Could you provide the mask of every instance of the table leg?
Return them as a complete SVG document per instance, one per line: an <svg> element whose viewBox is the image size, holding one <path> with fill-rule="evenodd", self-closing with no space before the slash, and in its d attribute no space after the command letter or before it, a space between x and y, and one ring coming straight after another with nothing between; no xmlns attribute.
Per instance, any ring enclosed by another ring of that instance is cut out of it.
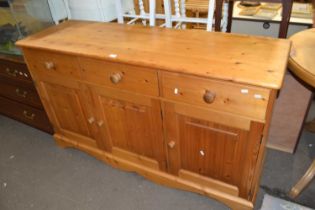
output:
<svg viewBox="0 0 315 210"><path fill-rule="evenodd" d="M311 181L314 178L315 174L315 160L314 158L313 162L302 178L301 178L291 190L289 193L289 196L293 199L297 197Z"/></svg>

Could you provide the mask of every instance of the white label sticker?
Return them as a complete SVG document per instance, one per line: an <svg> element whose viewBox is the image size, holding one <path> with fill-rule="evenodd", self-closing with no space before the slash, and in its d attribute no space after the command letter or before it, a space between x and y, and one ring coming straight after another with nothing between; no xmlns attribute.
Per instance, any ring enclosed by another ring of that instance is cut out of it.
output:
<svg viewBox="0 0 315 210"><path fill-rule="evenodd" d="M175 88L174 90L174 94L176 94L176 96L179 92L178 88Z"/></svg>
<svg viewBox="0 0 315 210"><path fill-rule="evenodd" d="M262 99L264 97L262 95L258 94L254 94L254 98L257 99Z"/></svg>
<svg viewBox="0 0 315 210"><path fill-rule="evenodd" d="M200 150L200 155L205 156L205 154L203 150Z"/></svg>
<svg viewBox="0 0 315 210"><path fill-rule="evenodd" d="M117 54L110 54L109 57L112 58L116 58L117 56Z"/></svg>
<svg viewBox="0 0 315 210"><path fill-rule="evenodd" d="M241 93L246 94L250 93L249 92L249 90L247 89L241 89Z"/></svg>

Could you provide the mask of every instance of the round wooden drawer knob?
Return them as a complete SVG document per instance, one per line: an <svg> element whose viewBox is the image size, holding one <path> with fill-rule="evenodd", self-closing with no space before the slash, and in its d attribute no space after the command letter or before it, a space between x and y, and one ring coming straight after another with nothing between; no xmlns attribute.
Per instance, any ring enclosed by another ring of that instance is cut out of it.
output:
<svg viewBox="0 0 315 210"><path fill-rule="evenodd" d="M113 84L117 84L118 83L122 80L123 76L121 73L115 73L111 75L110 78L110 79Z"/></svg>
<svg viewBox="0 0 315 210"><path fill-rule="evenodd" d="M53 62L49 61L50 62L45 62L45 65L46 69L51 70L55 68L55 64Z"/></svg>
<svg viewBox="0 0 315 210"><path fill-rule="evenodd" d="M175 147L176 143L174 141L170 141L168 144L168 146L171 150L172 149Z"/></svg>
<svg viewBox="0 0 315 210"><path fill-rule="evenodd" d="M97 124L100 128L104 123L104 121L101 120L97 122Z"/></svg>
<svg viewBox="0 0 315 210"><path fill-rule="evenodd" d="M94 117L90 117L88 120L88 123L91 124L95 122L95 118Z"/></svg>
<svg viewBox="0 0 315 210"><path fill-rule="evenodd" d="M203 99L206 103L210 104L214 102L216 95L215 93L210 91L206 90L205 95L204 93Z"/></svg>

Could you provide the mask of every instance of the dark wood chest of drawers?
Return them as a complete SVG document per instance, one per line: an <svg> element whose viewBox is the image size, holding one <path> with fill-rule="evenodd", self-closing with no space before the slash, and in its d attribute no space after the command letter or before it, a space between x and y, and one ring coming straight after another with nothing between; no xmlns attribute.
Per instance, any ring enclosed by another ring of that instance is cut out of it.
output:
<svg viewBox="0 0 315 210"><path fill-rule="evenodd" d="M21 57L17 56L10 56L0 55L0 114L2 114L49 133L53 133L52 127L45 112L39 97L35 88L30 74L28 70L26 65Z"/></svg>

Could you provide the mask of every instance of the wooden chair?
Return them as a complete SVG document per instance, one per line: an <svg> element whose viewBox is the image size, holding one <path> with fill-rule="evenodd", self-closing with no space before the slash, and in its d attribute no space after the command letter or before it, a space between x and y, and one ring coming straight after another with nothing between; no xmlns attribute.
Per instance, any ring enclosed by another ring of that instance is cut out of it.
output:
<svg viewBox="0 0 315 210"><path fill-rule="evenodd" d="M227 23L221 25L222 10L223 0L188 0L187 3L191 8L193 3L197 7L201 7L208 13L207 18L193 17L186 17L186 0L174 0L174 7L175 14L172 14L172 0L164 0L165 17L166 27L171 28L173 27L173 23L176 23L175 28L185 28L187 22L188 23L207 24L206 31L212 31L213 23L215 22L215 27L216 31L227 31L227 24L228 20L227 13L228 15L227 3L224 8L226 12L223 12L224 19L223 23ZM216 9L220 15L216 15L216 20L221 20L219 21L214 21L214 12ZM218 27L217 25L218 22Z"/></svg>
<svg viewBox="0 0 315 210"><path fill-rule="evenodd" d="M218 20L221 20L213 23L217 23L219 24L215 24L215 30L218 31L226 32L227 30L228 16L228 6L229 6L228 2L227 2L220 0L216 0L215 17L217 13L217 11L219 11L219 15L217 17ZM187 0L186 3L186 10L191 12L193 13L198 17L201 15L206 14L208 11L208 4L209 0ZM222 7L222 3L223 5L223 10ZM197 23L197 27L199 26ZM222 15L222 19L221 17Z"/></svg>
<svg viewBox="0 0 315 210"><path fill-rule="evenodd" d="M145 12L144 1L142 0L138 0L138 6L139 14L136 14L136 8L132 9L131 11L125 12L123 5L123 0L117 0L115 1L116 5L116 8L118 23L123 24L126 17L130 20L126 23L129 24L134 24L137 20L142 20L142 24L145 25L147 24L147 20L149 20L149 25L151 26L155 26L156 24L156 19L165 19L165 18L164 14L156 14L156 0L149 0L149 13ZM135 3L134 6L136 5Z"/></svg>
<svg viewBox="0 0 315 210"><path fill-rule="evenodd" d="M290 18L292 9L293 1L294 0L261 0L260 2L280 3L282 4L282 19L280 25L278 38L287 38L287 35ZM231 32L231 28L232 20L233 9L234 3L236 0L229 0L228 13L229 20L228 18L227 32ZM249 1L258 1L256 0L246 0ZM220 14L215 14L219 16ZM219 13L221 11L217 12ZM219 19L218 19L219 21L221 20Z"/></svg>

